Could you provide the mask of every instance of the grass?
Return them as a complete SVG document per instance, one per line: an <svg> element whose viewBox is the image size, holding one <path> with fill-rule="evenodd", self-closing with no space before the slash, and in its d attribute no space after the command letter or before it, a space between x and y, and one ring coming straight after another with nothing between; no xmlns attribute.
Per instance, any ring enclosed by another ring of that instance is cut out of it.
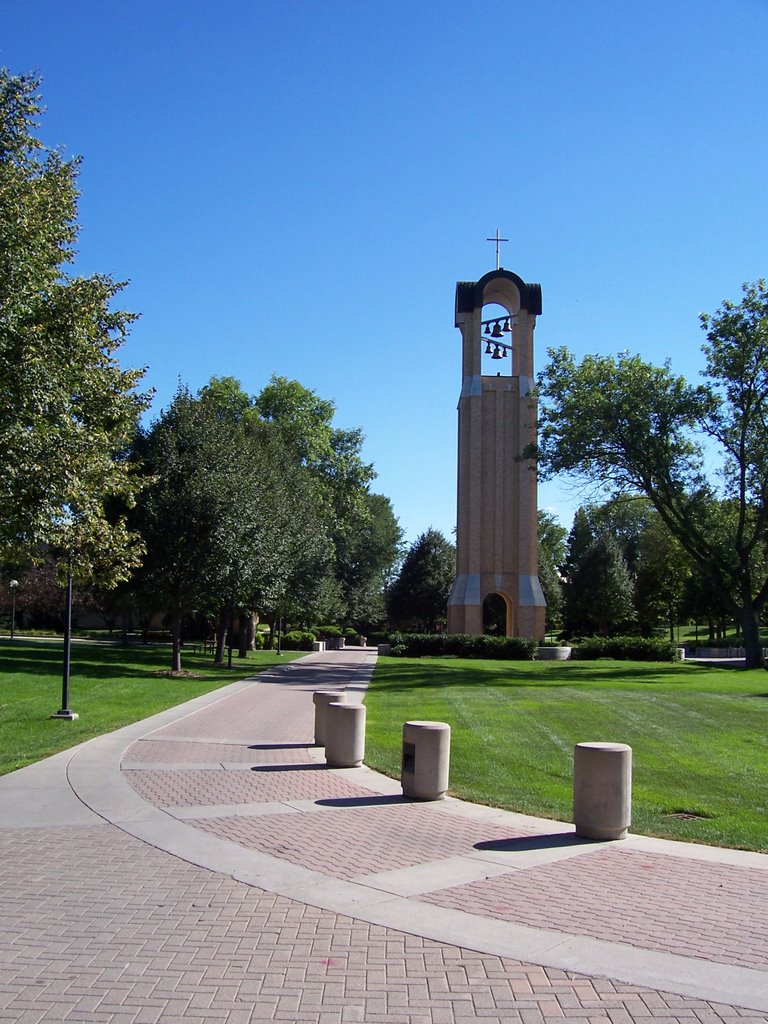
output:
<svg viewBox="0 0 768 1024"><path fill-rule="evenodd" d="M554 819L572 820L572 750L576 742L597 740L629 743L633 749L633 831L655 836L768 852L768 674L763 670L721 669L687 663L667 665L614 662L512 662L379 658L367 699L368 715L366 762L394 777L399 777L402 722L415 719L446 721L452 726L450 793L469 800Z"/></svg>
<svg viewBox="0 0 768 1024"><path fill-rule="evenodd" d="M280 663L302 656L301 652L284 652L280 659L271 651L250 652L245 661L234 656L231 669L214 667L210 655L183 654L183 676L169 676L170 650L166 647L125 647L100 643L72 642L71 654L70 707L80 715L76 721L51 720L49 716L61 707L62 687L62 643L39 640L7 640L0 643L0 776L81 742L113 730Z"/></svg>

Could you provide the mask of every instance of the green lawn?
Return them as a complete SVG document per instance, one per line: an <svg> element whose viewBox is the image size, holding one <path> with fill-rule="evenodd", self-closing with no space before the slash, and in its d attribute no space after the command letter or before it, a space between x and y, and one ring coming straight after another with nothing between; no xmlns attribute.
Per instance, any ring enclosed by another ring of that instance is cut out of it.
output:
<svg viewBox="0 0 768 1024"><path fill-rule="evenodd" d="M617 662L516 662L379 658L367 699L368 715L366 763L398 778L402 722L414 719L446 721L452 726L450 792L462 798L546 817L571 821L573 745L581 741L627 742L633 749L633 831L646 834L768 852L768 674L763 670L718 669L687 663L664 665ZM688 820L669 816L679 813L699 816Z"/></svg>
<svg viewBox="0 0 768 1024"><path fill-rule="evenodd" d="M62 641L6 640L0 643L0 776L83 741L128 724L279 663L303 656L301 652L285 652L279 657L272 651L251 652L245 661L233 656L232 669L214 667L211 655L183 654L183 669L191 676L169 677L170 649L73 642L71 652L70 708L80 716L76 721L50 720L49 715L61 708L62 684Z"/></svg>

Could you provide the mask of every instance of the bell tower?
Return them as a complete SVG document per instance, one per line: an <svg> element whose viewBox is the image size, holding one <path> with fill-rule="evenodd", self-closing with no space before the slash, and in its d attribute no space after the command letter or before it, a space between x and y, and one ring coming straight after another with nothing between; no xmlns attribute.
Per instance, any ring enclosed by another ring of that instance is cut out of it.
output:
<svg viewBox="0 0 768 1024"><path fill-rule="evenodd" d="M462 386L458 407L457 575L448 601L448 631L482 635L492 604L501 615L500 630L506 635L544 639L546 604L537 574L537 502L535 465L529 460L520 460L520 453L537 439L536 411L531 392L533 385L533 336L536 318L541 312L541 285L527 283L510 271L498 267L475 282L456 283L455 324L462 334Z"/></svg>

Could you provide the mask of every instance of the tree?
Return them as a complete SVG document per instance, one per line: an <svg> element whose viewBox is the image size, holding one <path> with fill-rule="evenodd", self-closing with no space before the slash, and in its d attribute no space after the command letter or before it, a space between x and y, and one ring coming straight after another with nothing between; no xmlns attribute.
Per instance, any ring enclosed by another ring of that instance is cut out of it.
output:
<svg viewBox="0 0 768 1024"><path fill-rule="evenodd" d="M111 586L127 576L142 554L137 537L126 528L125 510L133 501L139 484L135 466L125 455L140 413L149 400L135 389L144 371L121 369L115 355L135 317L126 311L113 311L110 304L122 287L107 276L76 277L65 274L64 265L73 261L76 235L78 159L65 160L58 151L46 149L34 134L42 109L37 76L14 76L0 68L0 556L19 561L61 552L77 577Z"/></svg>
<svg viewBox="0 0 768 1024"><path fill-rule="evenodd" d="M388 614L394 623L407 628L431 632L446 621L448 599L455 575L455 547L438 531L431 528L418 537L405 555L399 574L390 587L388 598Z"/></svg>
<svg viewBox="0 0 768 1024"><path fill-rule="evenodd" d="M587 509L578 509L569 538L565 571L564 630L566 636L599 634L610 635L621 631L634 617L633 596L633 583L619 544L615 537L606 529L593 530L590 525Z"/></svg>
<svg viewBox="0 0 768 1024"><path fill-rule="evenodd" d="M768 596L768 291L763 280L744 286L741 303L724 302L714 315L699 318L706 333L704 384L696 386L673 374L668 366L655 367L632 355L585 357L579 365L567 349L550 350L548 364L539 377L540 440L537 453L542 470L548 475L563 472L596 481L610 493L640 493L646 495L669 530L692 559L742 627L748 668L764 663L758 622Z"/></svg>
<svg viewBox="0 0 768 1024"><path fill-rule="evenodd" d="M237 471L243 464L233 467L233 454L238 450L232 439L231 424L216 417L215 410L180 387L169 409L163 412L141 439L140 451L152 479L141 498L136 518L147 547L146 559L136 581L140 589L165 601L170 611L172 628L172 671L180 671L183 617L197 611L214 611L235 601L236 595L231 592L245 563L244 552L238 549L241 537L232 538L233 523L239 522L240 504L245 497ZM250 505L246 503L246 514L252 514Z"/></svg>
<svg viewBox="0 0 768 1024"><path fill-rule="evenodd" d="M367 613L361 598L371 585L370 575L379 573L377 566L369 564L375 543L365 552L366 533L371 542L379 524L385 532L391 528L391 522L384 526L384 511L371 502L369 486L375 475L373 467L363 461L361 453L364 437L360 429L344 430L333 427L335 406L298 382L274 375L268 384L254 400L254 409L264 426L277 435L290 454L292 463L310 475L317 487L318 515L326 524L331 562L324 561L324 567L334 579L339 616L351 622ZM328 598L335 588L327 577L322 585Z"/></svg>
<svg viewBox="0 0 768 1024"><path fill-rule="evenodd" d="M565 560L567 529L563 527L552 513L538 509L538 575L547 604L546 627L548 631L558 630L562 624L563 591L560 567Z"/></svg>
<svg viewBox="0 0 768 1024"><path fill-rule="evenodd" d="M337 534L337 572L347 620L365 628L381 622L385 614L385 593L394 569L402 557L402 531L388 498L382 495L368 493L363 498L365 514L354 529L349 528Z"/></svg>
<svg viewBox="0 0 768 1024"><path fill-rule="evenodd" d="M668 626L670 642L675 640L674 630L684 598L687 583L692 573L691 559L665 525L658 514L654 513L647 520L640 538L636 571L636 607L642 631L649 634L658 621L662 621Z"/></svg>

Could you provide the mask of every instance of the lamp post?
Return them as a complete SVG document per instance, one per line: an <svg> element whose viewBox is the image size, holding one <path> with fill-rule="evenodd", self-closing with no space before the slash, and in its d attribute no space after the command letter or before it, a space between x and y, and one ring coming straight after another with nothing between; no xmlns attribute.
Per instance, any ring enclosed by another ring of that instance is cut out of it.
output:
<svg viewBox="0 0 768 1024"><path fill-rule="evenodd" d="M19 583L18 580L12 579L9 584L12 595L12 613L11 618L10 639L14 641L15 633L15 616L16 594Z"/></svg>
<svg viewBox="0 0 768 1024"><path fill-rule="evenodd" d="M72 594L73 583L72 570L72 559L70 555L67 572L66 601L64 631L64 655L61 709L49 717L56 719L75 720L79 717L77 713L72 712L68 707L69 699L70 666L71 632Z"/></svg>

